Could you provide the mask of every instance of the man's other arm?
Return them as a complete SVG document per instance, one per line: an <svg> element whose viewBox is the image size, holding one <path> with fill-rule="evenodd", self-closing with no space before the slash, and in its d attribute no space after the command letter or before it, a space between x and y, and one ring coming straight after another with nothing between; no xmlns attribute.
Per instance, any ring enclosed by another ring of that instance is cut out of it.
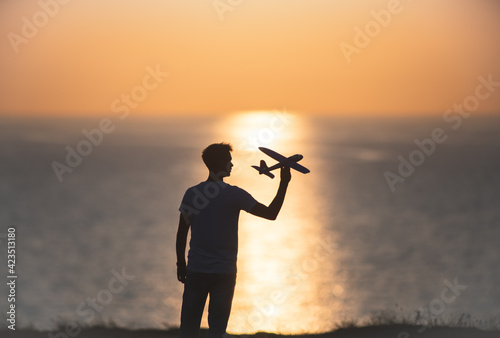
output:
<svg viewBox="0 0 500 338"><path fill-rule="evenodd" d="M180 282L184 284L186 277L186 265L185 252L188 232L189 230L189 225L186 221L186 215L180 214L180 215L176 241L177 265L177 277Z"/></svg>
<svg viewBox="0 0 500 338"><path fill-rule="evenodd" d="M249 212L254 215L267 219L272 220L276 220L279 213L283 204L289 181L290 183L291 178L290 167L281 167L281 179L279 187L277 193L275 197L269 206L266 206L258 202L256 204Z"/></svg>

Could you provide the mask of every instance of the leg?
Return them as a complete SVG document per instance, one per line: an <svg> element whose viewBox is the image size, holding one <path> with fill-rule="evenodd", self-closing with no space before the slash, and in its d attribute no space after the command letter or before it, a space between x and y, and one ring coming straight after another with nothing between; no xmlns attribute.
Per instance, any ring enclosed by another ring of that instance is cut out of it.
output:
<svg viewBox="0 0 500 338"><path fill-rule="evenodd" d="M230 314L236 279L236 274L213 274L211 277L210 290L209 310L208 319L209 327L208 338L221 338L226 332L227 325Z"/></svg>
<svg viewBox="0 0 500 338"><path fill-rule="evenodd" d="M208 293L207 276L206 274L190 272L188 270L187 274L184 289L181 315L180 338L198 338L201 321Z"/></svg>

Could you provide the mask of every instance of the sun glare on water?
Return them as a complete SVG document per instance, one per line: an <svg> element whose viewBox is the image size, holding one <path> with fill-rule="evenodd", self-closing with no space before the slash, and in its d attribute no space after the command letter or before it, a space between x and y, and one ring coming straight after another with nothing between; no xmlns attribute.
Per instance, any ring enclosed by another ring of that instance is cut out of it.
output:
<svg viewBox="0 0 500 338"><path fill-rule="evenodd" d="M267 147L287 157L296 154L304 154L304 160L299 162L311 170L307 176L292 169L292 178L283 207L277 220L273 222L250 215L244 212L240 213L239 234L238 275L228 332L239 333L248 333L260 331L275 332L283 334L327 330L333 314L339 307L329 303L332 313L318 310L321 304L335 294L325 280L329 270L336 270L334 235L324 233L319 213L323 200L316 193L320 175L314 166L312 151L308 141L311 131L306 117L281 111L251 111L228 116L217 126L216 135L224 135L223 140L232 143L234 168L227 182L242 187L263 204L269 205L276 193L279 184L280 169L273 171L276 177L272 179L257 172L251 165L257 165L264 159L268 166L275 165L276 161L260 151L257 147ZM340 290L344 286L338 285L335 290Z"/></svg>

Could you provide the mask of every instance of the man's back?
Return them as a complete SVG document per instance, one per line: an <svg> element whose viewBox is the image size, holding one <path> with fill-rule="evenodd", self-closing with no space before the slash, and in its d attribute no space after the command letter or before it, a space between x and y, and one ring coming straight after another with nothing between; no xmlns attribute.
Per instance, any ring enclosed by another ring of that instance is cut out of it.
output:
<svg viewBox="0 0 500 338"><path fill-rule="evenodd" d="M187 269L191 271L209 273L236 273L236 262L238 247L238 221L240 210L250 211L257 202L251 195L241 188L222 182L214 182L206 181L187 189L181 204L180 211L187 215L186 210L190 210L189 217L191 228L191 237Z"/></svg>

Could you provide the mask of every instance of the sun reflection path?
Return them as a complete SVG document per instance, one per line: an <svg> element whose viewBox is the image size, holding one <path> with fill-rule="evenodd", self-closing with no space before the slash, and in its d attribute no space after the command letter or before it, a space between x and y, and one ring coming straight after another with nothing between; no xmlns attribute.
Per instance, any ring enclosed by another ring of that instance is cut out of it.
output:
<svg viewBox="0 0 500 338"><path fill-rule="evenodd" d="M272 222L242 212L240 216L238 274L234 300L228 331L235 333L249 333L264 331L285 334L295 334L309 332L322 332L332 329L334 318L341 306L338 300L344 289L341 280L335 281L338 268L335 258L336 248L336 237L325 226L324 217L319 213L325 200L316 194L320 181L314 170L314 161L308 162L308 153L312 153L310 138L312 133L308 128L307 119L302 116L280 112L253 112L234 115L224 120L218 128L216 135L230 135L227 141L233 144L233 162L235 166L228 183L240 186L251 193L259 202L268 205L275 196L279 182L279 170L274 180L259 174L249 167L264 158L271 166L275 161L259 151L258 146L269 147L286 156L300 153L304 154L303 164L312 170L307 176L292 170L292 178L282 210L276 221Z"/></svg>
<svg viewBox="0 0 500 338"><path fill-rule="evenodd" d="M214 135L224 135L224 141L230 142L233 146L234 151L233 162L234 166L233 171L233 177L238 177L239 173L245 172L250 165L258 165L262 158L270 165L276 162L267 156L261 153L258 147L267 147L276 150L285 156L291 156L298 152L305 151L306 147L303 141L307 134L307 119L300 115L284 111L275 110L277 111L255 111L233 114L226 117L216 127L214 131Z"/></svg>

